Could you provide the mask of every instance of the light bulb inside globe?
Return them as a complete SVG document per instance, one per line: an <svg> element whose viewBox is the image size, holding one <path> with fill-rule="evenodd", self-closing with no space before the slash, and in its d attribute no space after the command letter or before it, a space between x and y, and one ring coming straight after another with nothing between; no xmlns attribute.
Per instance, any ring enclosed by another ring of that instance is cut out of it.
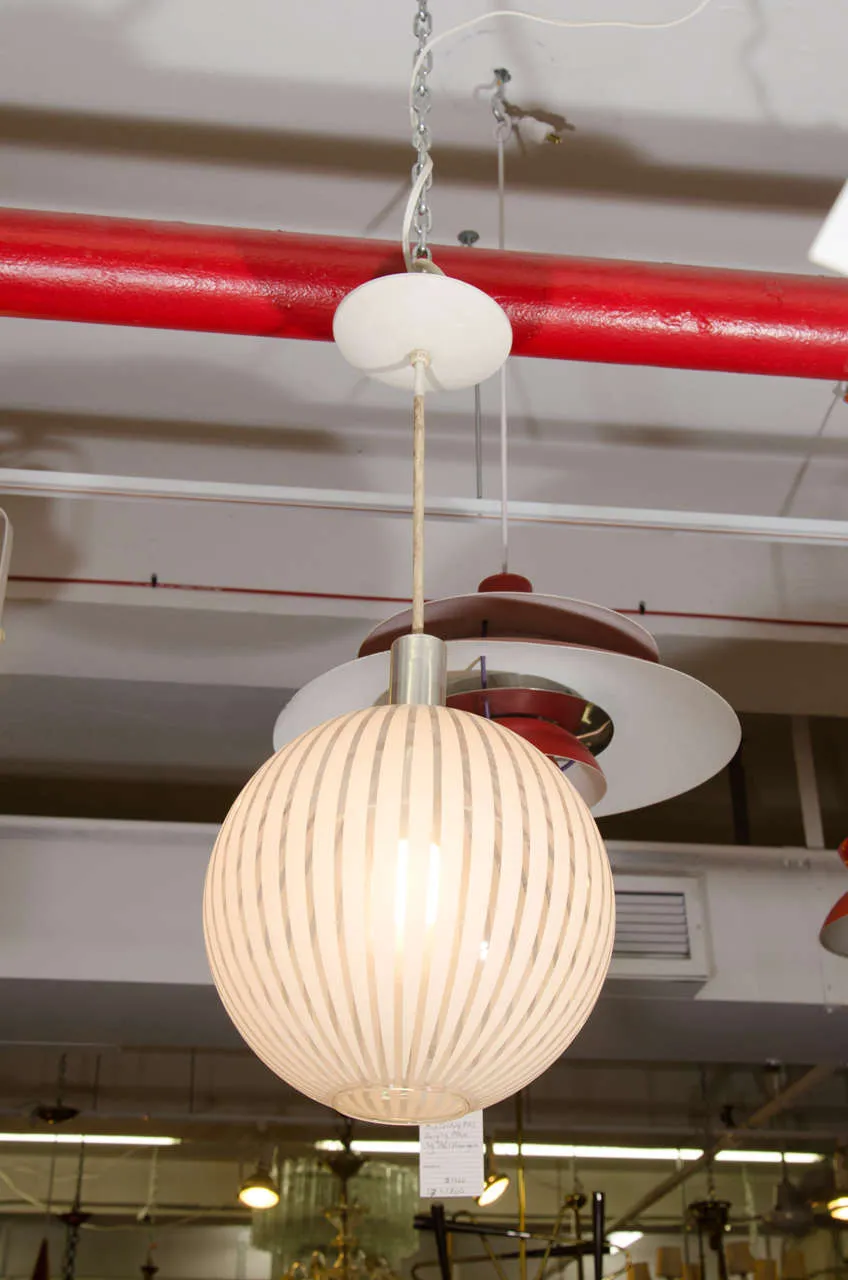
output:
<svg viewBox="0 0 848 1280"><path fill-rule="evenodd" d="M275 1207L280 1202L280 1195L276 1182L267 1171L260 1167L252 1175L243 1182L238 1193L238 1198L242 1204L254 1210L264 1210Z"/></svg>
<svg viewBox="0 0 848 1280"><path fill-rule="evenodd" d="M230 1016L249 1046L274 1072L308 1096L354 1118L393 1124L439 1123L493 1104L521 1089L559 1057L587 1019L598 997L610 960L614 928L613 883L603 842L587 806L561 772L532 746L492 721L438 705L387 705L350 713L310 730L271 758L245 787L222 826L211 860L204 895L204 929L213 978Z"/></svg>
<svg viewBox="0 0 848 1280"><path fill-rule="evenodd" d="M494 1203L505 1193L509 1186L510 1180L508 1175L493 1172L487 1176L484 1187L479 1196L475 1197L479 1207L485 1207Z"/></svg>
<svg viewBox="0 0 848 1280"><path fill-rule="evenodd" d="M831 1217L839 1221L848 1221L848 1194L842 1194L831 1199L828 1203L828 1211Z"/></svg>

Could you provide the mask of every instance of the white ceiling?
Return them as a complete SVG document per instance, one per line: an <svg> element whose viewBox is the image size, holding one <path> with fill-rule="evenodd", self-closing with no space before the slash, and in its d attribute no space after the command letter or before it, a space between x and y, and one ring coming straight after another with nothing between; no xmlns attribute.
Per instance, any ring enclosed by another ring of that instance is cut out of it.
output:
<svg viewBox="0 0 848 1280"><path fill-rule="evenodd" d="M674 30L565 30L494 19L438 46L434 68L435 239L449 241L470 225L491 245L496 227L494 124L484 92L495 65L509 68L512 102L564 114L576 126L559 147L546 144L542 125L527 124L508 154L508 243L523 249L805 272L807 248L844 175L848 106L842 82L845 17L836 7L781 0L713 0L704 13ZM355 235L397 236L411 157L406 99L413 46L412 3L242 0L0 0L2 199L7 205ZM409 484L407 408L401 396L353 376L330 345L26 321L0 319L0 461L12 467L404 492ZM511 493L519 499L770 514L780 511L833 396L831 385L794 380L518 360L511 367ZM380 516L198 504L8 498L17 533L13 572L18 576L171 583L401 597L408 596L408 534L399 521ZM0 672L290 689L354 653L360 638L391 606L172 593L165 608L141 589L29 584L14 585ZM515 526L512 561L543 589L625 608L848 622L844 552L685 536ZM659 628L669 657L694 670L720 671L719 683L748 709L841 710L831 689L844 665L844 632L666 621ZM498 564L496 524L432 523L428 537L428 593L464 592ZM431 494L474 496L471 395L455 393L432 402L428 482ZM848 407L837 404L792 508L794 515L848 518ZM539 0L533 10L553 17L665 21L686 12L686 0L607 0L603 9ZM497 493L496 388L485 388L485 493ZM472 0L433 0L435 32L487 10ZM731 645L741 639L780 650L765 666Z"/></svg>
<svg viewBox="0 0 848 1280"><path fill-rule="evenodd" d="M808 246L844 175L847 108L842 71L846 19L835 7L782 0L713 0L702 15L670 31L566 31L495 19L438 46L433 73L436 241L472 225L490 245L497 227L493 122L482 86L505 64L512 102L564 114L576 126L559 147L545 143L543 126L528 123L508 153L508 244L523 249L805 272ZM406 101L412 46L412 3L241 0L0 0L2 199L6 205L356 235L397 236L411 156ZM398 492L409 488L407 407L397 393L357 379L329 345L26 321L0 319L0 462L15 467ZM794 380L518 360L511 367L511 494L526 500L763 513L779 513L833 395L830 385ZM401 597L408 596L408 533L390 517L267 508L6 498L17 532L13 572L18 576L177 583ZM361 635L392 606L179 593L34 583L13 585L0 673L169 682L289 690L354 654ZM844 552L693 537L515 526L511 560L543 589L625 608L848 621ZM839 710L847 633L668 620L658 625L669 659L710 677L747 709ZM470 590L499 560L496 524L434 523L429 531L427 587L432 596ZM470 394L449 394L432 403L428 481L431 494L474 496L475 476ZM797 515L848 518L848 408L838 403L792 508ZM607 0L601 10L540 0L533 10L554 17L665 21L686 12L686 0ZM111 750L93 729L97 743L26 744L26 759L104 759ZM496 388L485 386L485 494L497 493ZM486 11L471 0L432 0L435 32ZM21 690L6 709L21 723ZM109 705L96 682L90 700ZM211 746L197 766L213 767Z"/></svg>
<svg viewBox="0 0 848 1280"><path fill-rule="evenodd" d="M714 0L703 15L674 31L563 31L492 21L437 49L434 75L435 241L474 226L492 246L497 225L492 117L479 89L505 64L513 102L565 114L577 129L555 148L533 124L508 151L508 245L525 250L804 272L809 244L847 172L846 11L820 0ZM397 237L411 160L405 98L412 55L412 0L239 0L0 0L0 199L4 205L361 236ZM251 765L289 691L355 653L362 636L395 607L367 600L271 598L109 586L115 580L349 595L407 597L409 546L404 523L386 516L202 504L2 498L16 524L14 575L88 581L13 584L0 657L0 773L226 778ZM410 434L404 397L354 377L330 345L0 319L0 466L407 493ZM832 386L818 382L520 360L511 363L511 493L522 500L778 514L832 401ZM667 660L711 681L742 710L848 714L848 563L845 552L678 535L515 526L512 562L542 589L624 608L845 622L846 631L651 617ZM666 1053L673 1032L693 1058L757 1057L765 1043L826 1055L834 1034L824 1010L745 1006L711 1017L693 1006L676 1017L610 998L581 1044L584 1057ZM216 1043L230 1032L213 997L188 988L168 1004L157 986L101 993L60 984L0 993L9 1038L98 1034L161 1043ZM496 525L470 521L429 526L427 588L431 596L466 592L500 563ZM432 495L475 495L472 398L460 393L432 401L427 480ZM792 513L848 520L848 406L836 405ZM532 9L554 16L667 20L685 11L689 0L533 0ZM496 387L485 386L485 494L497 494ZM487 10L479 0L431 0L436 32Z"/></svg>

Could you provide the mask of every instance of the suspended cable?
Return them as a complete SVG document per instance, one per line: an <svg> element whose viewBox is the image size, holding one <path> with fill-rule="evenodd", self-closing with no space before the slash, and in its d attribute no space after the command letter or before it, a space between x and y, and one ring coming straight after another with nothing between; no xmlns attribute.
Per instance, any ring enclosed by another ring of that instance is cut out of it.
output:
<svg viewBox="0 0 848 1280"><path fill-rule="evenodd" d="M425 432L425 373L430 361L426 352L416 351L411 358L415 373L413 405L413 470L412 557L413 571L412 634L421 634L424 629L424 528L425 506L424 468Z"/></svg>
<svg viewBox="0 0 848 1280"><path fill-rule="evenodd" d="M426 40L421 46L414 63L409 93L409 111L414 126L416 118L414 102L416 85L419 76L434 48L445 41L492 20L506 18L523 20L557 28L574 30L603 29L615 28L640 31L666 30L684 25L697 17L706 10L712 0L699 0L698 4L688 12L677 18L660 22L636 22L628 20L580 20L558 19L512 9L497 10L476 16Z"/></svg>
<svg viewBox="0 0 848 1280"><path fill-rule="evenodd" d="M479 383L474 387L474 425L475 447L476 497L481 500L484 496L483 479L483 451L481 390Z"/></svg>
<svg viewBox="0 0 848 1280"><path fill-rule="evenodd" d="M513 129L504 105L504 91L510 77L506 69L500 68L495 71L495 88L492 99L492 109L495 119L495 134L497 149L498 226L498 247L501 251L505 248L506 234L505 183L505 146ZM507 573L509 569L508 469L509 463L508 449L509 437L508 410L507 361L502 365L499 373L500 413L501 537L502 549L502 572Z"/></svg>
<svg viewBox="0 0 848 1280"><path fill-rule="evenodd" d="M832 398L823 416L819 426L812 440L806 456L799 468L788 491L780 510L780 515L785 516L789 514L809 469L815 457L819 443L826 431L832 415L838 403L848 401L848 383L840 382L833 389Z"/></svg>
<svg viewBox="0 0 848 1280"><path fill-rule="evenodd" d="M475 452L476 496L478 500L483 498L484 491L483 480L483 449L481 389L479 383L474 386L474 430ZM479 239L479 233L475 230L467 229L460 232L458 238L460 244L470 249Z"/></svg>

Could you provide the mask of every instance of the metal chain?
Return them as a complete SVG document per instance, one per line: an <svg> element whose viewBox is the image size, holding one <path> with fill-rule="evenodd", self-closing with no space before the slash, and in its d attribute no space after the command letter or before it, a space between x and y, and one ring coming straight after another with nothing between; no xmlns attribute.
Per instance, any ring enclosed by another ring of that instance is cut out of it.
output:
<svg viewBox="0 0 848 1280"><path fill-rule="evenodd" d="M77 1255L80 1238L81 1223L75 1222L67 1226L65 1246L62 1267L62 1280L75 1280L76 1272Z"/></svg>
<svg viewBox="0 0 848 1280"><path fill-rule="evenodd" d="M413 90L413 122L412 144L418 155L412 169L412 184L418 180L428 161L431 144L431 135L428 118L431 108L431 94L429 86L429 78L433 64L432 52L425 51L432 34L432 19L427 0L416 0L417 9L413 25L413 32L417 41L415 60L417 68ZM414 257L430 259L431 253L428 242L429 234L432 228L432 216L429 204L430 178L422 188L413 219L413 224L417 239Z"/></svg>

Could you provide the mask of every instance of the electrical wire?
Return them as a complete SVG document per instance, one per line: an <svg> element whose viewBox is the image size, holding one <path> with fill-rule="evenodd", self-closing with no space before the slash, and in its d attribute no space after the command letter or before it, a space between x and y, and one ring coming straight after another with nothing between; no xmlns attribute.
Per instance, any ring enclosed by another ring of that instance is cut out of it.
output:
<svg viewBox="0 0 848 1280"><path fill-rule="evenodd" d="M478 501L484 497L483 475L483 452L481 386L477 384L474 389L474 427L475 449L476 495Z"/></svg>
<svg viewBox="0 0 848 1280"><path fill-rule="evenodd" d="M0 642L2 642L4 635L2 627L2 616L9 575L13 541L13 529L11 521L5 511L0 508L0 519L2 526L0 533L2 540L0 544Z"/></svg>
<svg viewBox="0 0 848 1280"><path fill-rule="evenodd" d="M500 452L501 482L501 515L502 573L509 572L509 517L508 494L508 406L507 361L500 368L499 380L500 388Z"/></svg>
<svg viewBox="0 0 848 1280"><path fill-rule="evenodd" d="M140 1209L137 1216L139 1222L149 1221L155 1208L158 1194L158 1148L153 1148L150 1160L147 1194L144 1205Z"/></svg>
<svg viewBox="0 0 848 1280"><path fill-rule="evenodd" d="M0 1178L14 1195L24 1202L29 1204L34 1207L43 1212L49 1212L49 1208L44 1201L20 1188L8 1174L2 1169L0 1169Z"/></svg>
<svg viewBox="0 0 848 1280"><path fill-rule="evenodd" d="M407 271L412 271L415 264L413 260L411 248L411 235L414 216L422 193L433 172L433 163L432 158L428 156L427 160L411 189L405 210L402 228L402 245L404 261Z"/></svg>
<svg viewBox="0 0 848 1280"><path fill-rule="evenodd" d="M848 397L848 383L840 382L834 387L831 401L812 440L807 454L799 468L788 491L780 510L780 516L787 516L791 510L811 464L814 460L819 442L825 433L832 415L838 403L846 401Z"/></svg>
<svg viewBox="0 0 848 1280"><path fill-rule="evenodd" d="M509 463L508 450L509 437L507 369L508 361L504 361L499 372L500 413L501 522L502 572L507 573L509 569L508 472ZM497 146L498 226L498 248L504 251L506 239L505 173L505 144L511 134L511 123L498 110L503 94L503 83L499 77L492 105L496 120L495 134Z"/></svg>
<svg viewBox="0 0 848 1280"><path fill-rule="evenodd" d="M421 634L424 629L424 532L425 510L424 463L425 451L425 376L429 361L428 353L416 350L411 358L414 370L413 420L413 455L412 576L413 580L411 629L413 634Z"/></svg>
<svg viewBox="0 0 848 1280"><path fill-rule="evenodd" d="M504 18L515 18L557 28L573 30L602 29L614 28L641 31L665 30L684 25L697 17L705 10L713 0L700 0L693 9L677 18L659 22L637 22L621 19L598 20L594 19L582 20L559 19L512 9L497 10L478 15L434 36L423 46L414 62L409 91L409 104L410 118L414 123L414 86L422 64L435 47L445 41L492 20Z"/></svg>
<svg viewBox="0 0 848 1280"><path fill-rule="evenodd" d="M409 87L408 104L411 125L415 128L415 88L422 66L435 47L443 42L494 19L513 18L567 30L608 29L619 29L652 31L669 29L684 25L700 15L713 0L699 0L695 7L681 17L661 22L636 22L616 19L602 20L589 19L585 20L558 19L519 10L504 9L478 15L430 38L420 49L414 61ZM407 270L412 270L414 265L410 245L412 225L418 203L425 188L432 178L433 168L432 158L428 156L427 160L412 187L403 220L402 239L403 256Z"/></svg>

